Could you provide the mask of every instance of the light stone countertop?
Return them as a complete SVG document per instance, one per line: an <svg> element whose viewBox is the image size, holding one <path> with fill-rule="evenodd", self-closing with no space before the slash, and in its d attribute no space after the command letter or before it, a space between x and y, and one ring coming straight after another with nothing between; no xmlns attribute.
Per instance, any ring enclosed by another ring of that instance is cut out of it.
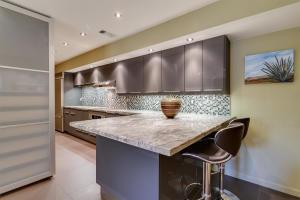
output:
<svg viewBox="0 0 300 200"><path fill-rule="evenodd" d="M117 141L167 156L172 156L216 130L225 126L233 118L229 116L218 116L191 114L179 113L175 119L167 119L161 112L149 111L138 111L118 110L111 110L105 109L99 111L111 111L116 113L125 112L132 115L84 121L75 122L71 122L70 125L75 128L82 131L98 135Z"/></svg>

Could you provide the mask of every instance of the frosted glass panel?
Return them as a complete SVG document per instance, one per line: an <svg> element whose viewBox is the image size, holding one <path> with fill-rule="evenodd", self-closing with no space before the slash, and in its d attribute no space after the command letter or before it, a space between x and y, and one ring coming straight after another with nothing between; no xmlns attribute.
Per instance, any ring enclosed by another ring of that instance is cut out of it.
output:
<svg viewBox="0 0 300 200"><path fill-rule="evenodd" d="M14 138L26 137L33 134L38 134L44 132L48 132L49 128L49 126L48 122L44 122L46 123L27 124L19 125L15 126L5 127L0 128L0 142L6 140L8 140Z"/></svg>
<svg viewBox="0 0 300 200"><path fill-rule="evenodd" d="M0 96L0 110L7 110L8 108L23 107L48 107L49 101L48 97L46 96L23 96L22 95L21 100L19 96Z"/></svg>
<svg viewBox="0 0 300 200"><path fill-rule="evenodd" d="M49 171L50 166L49 164L50 150L49 146L50 142L49 137L49 123L43 123L39 124L31 124L17 125L5 127L0 127L0 187L5 185L22 179L27 176L29 178L32 174L34 169L38 169L37 173L38 172L45 172Z"/></svg>
<svg viewBox="0 0 300 200"><path fill-rule="evenodd" d="M0 64L3 65L18 67L34 69L48 70L49 66L49 34L48 23L20 13L15 12L11 10L0 7L0 42L1 46L0 51Z"/></svg>
<svg viewBox="0 0 300 200"><path fill-rule="evenodd" d="M10 125L17 124L28 123L37 122L48 121L49 119L49 110L47 109L39 109L35 110L30 110L10 111L4 111L0 112L0 126Z"/></svg>
<svg viewBox="0 0 300 200"><path fill-rule="evenodd" d="M0 153L0 174L19 168L29 163L33 163L35 160L46 159L49 155L49 149L44 147L40 147L40 148L31 149L24 151L23 150L20 154L19 152L6 155L1 155Z"/></svg>
<svg viewBox="0 0 300 200"><path fill-rule="evenodd" d="M41 95L48 96L49 92L49 74L44 72L30 71L11 69L4 68L0 66L0 96L7 95L29 95L36 94ZM22 100L21 98L20 101Z"/></svg>
<svg viewBox="0 0 300 200"><path fill-rule="evenodd" d="M49 167L49 158L45 158L47 159L42 159L36 160L30 163L24 164L23 166L9 170L5 171L5 173L1 173L0 186L6 186L10 184L18 182L23 180L46 172L50 170Z"/></svg>

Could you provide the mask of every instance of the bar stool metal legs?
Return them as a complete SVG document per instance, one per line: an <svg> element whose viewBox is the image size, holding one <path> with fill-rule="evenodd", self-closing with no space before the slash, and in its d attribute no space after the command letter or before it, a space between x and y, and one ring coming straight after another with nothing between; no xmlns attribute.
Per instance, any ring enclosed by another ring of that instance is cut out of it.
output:
<svg viewBox="0 0 300 200"><path fill-rule="evenodd" d="M212 199L211 186L211 164L209 163L203 162L203 189L202 196L201 200L210 200Z"/></svg>
<svg viewBox="0 0 300 200"><path fill-rule="evenodd" d="M220 175L219 190L220 196L222 200L240 200L235 194L229 191L224 189L224 181L225 167L225 163L220 163L222 164L219 164Z"/></svg>

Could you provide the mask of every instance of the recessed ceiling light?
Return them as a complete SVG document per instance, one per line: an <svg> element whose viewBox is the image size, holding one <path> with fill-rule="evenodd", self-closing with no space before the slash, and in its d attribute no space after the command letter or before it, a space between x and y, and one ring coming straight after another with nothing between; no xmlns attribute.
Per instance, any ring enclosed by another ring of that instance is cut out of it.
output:
<svg viewBox="0 0 300 200"><path fill-rule="evenodd" d="M79 34L83 37L87 35L87 33L83 32L82 32Z"/></svg>
<svg viewBox="0 0 300 200"><path fill-rule="evenodd" d="M147 50L150 52L153 52L153 49L151 48Z"/></svg>
<svg viewBox="0 0 300 200"><path fill-rule="evenodd" d="M61 43L65 46L68 46L70 44L66 42Z"/></svg>
<svg viewBox="0 0 300 200"><path fill-rule="evenodd" d="M187 41L190 42L194 40L193 38L187 38Z"/></svg>
<svg viewBox="0 0 300 200"><path fill-rule="evenodd" d="M113 61L116 62L119 60L116 58L114 58Z"/></svg>
<svg viewBox="0 0 300 200"><path fill-rule="evenodd" d="M121 19L122 14L119 12L115 12L114 16L119 19L120 17Z"/></svg>

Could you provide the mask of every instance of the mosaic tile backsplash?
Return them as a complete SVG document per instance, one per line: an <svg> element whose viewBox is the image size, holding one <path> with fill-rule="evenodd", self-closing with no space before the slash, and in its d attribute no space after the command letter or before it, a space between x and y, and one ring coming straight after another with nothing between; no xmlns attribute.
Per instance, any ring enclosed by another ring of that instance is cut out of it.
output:
<svg viewBox="0 0 300 200"><path fill-rule="evenodd" d="M182 99L182 105L181 112L217 115L230 115L230 96L226 95L127 95L125 96L116 94L115 90L107 90L103 88L83 87L82 90L82 94L80 99L81 105L88 106L94 106L107 107L111 109L117 109L140 110L152 110L157 111L161 110L160 107L160 102L162 98L169 97L174 97Z"/></svg>

